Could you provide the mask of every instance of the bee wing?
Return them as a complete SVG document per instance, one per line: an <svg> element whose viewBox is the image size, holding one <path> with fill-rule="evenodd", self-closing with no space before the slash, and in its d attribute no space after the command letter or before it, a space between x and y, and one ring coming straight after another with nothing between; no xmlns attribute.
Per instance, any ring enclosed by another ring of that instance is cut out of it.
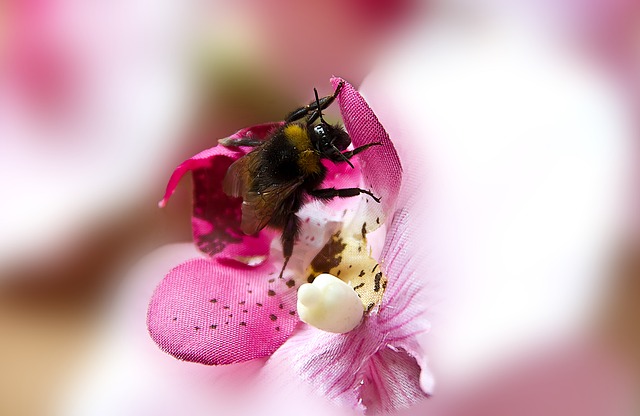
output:
<svg viewBox="0 0 640 416"><path fill-rule="evenodd" d="M262 147L260 147L237 160L229 166L223 181L223 190L227 195L235 197L241 197L245 199L247 193L250 188L252 179L255 175L259 166Z"/></svg>
<svg viewBox="0 0 640 416"><path fill-rule="evenodd" d="M250 191L243 197L242 212L242 222L241 227L244 233L251 235L265 227L282 204L303 182L303 177L289 182L274 184L269 186L259 192L255 191Z"/></svg>
<svg viewBox="0 0 640 416"><path fill-rule="evenodd" d="M251 190L253 182L259 170L263 148L259 147L236 161L230 165L223 181L223 190L228 196L243 197L241 230L248 235L254 234L264 228L271 219L284 200L294 192L303 182L303 178L271 184L259 190Z"/></svg>

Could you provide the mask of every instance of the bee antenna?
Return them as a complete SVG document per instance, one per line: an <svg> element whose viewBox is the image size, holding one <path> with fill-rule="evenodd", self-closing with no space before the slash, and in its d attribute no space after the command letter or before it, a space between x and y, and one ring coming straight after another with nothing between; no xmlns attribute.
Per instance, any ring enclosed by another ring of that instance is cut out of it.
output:
<svg viewBox="0 0 640 416"><path fill-rule="evenodd" d="M318 93L316 88L314 86L314 92L316 101L317 109L318 113L319 111L319 117L322 123L326 124L325 120L323 118L322 111L320 105Z"/></svg>
<svg viewBox="0 0 640 416"><path fill-rule="evenodd" d="M349 164L349 165L353 170L354 166L353 165L347 157L343 154L340 151L335 145L331 144L330 144L337 154L341 156L341 157L345 162Z"/></svg>

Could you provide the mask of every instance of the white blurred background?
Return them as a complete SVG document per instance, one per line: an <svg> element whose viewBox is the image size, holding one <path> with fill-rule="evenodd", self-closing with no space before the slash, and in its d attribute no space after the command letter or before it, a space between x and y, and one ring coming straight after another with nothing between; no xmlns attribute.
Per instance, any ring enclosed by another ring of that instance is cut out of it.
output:
<svg viewBox="0 0 640 416"><path fill-rule="evenodd" d="M433 254L432 269L423 271L434 302L428 305L433 330L423 340L436 375L436 397L401 414L502 415L629 415L638 413L640 360L640 252L638 140L640 108L640 5L632 0L501 1L435 0L216 1L120 0L103 4L73 0L5 0L0 7L0 415L211 414L234 403L214 393L210 380L237 370L202 367L178 362L159 351L147 335L144 315L151 292L166 270L192 252L188 245L163 247L167 244L190 241L190 187L186 179L166 209L156 207L175 165L241 127L282 118L289 110L312 99L312 87L327 94L334 73L360 87L403 155L419 154L426 164L404 164L424 176L424 209L430 217L422 245ZM264 413L297 414L309 404L301 400L282 403L274 399L259 405ZM330 411L319 405L316 414Z"/></svg>

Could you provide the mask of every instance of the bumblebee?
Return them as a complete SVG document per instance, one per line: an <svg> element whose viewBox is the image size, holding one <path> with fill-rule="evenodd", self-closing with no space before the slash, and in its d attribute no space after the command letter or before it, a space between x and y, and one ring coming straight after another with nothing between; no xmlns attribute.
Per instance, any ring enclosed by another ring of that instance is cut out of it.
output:
<svg viewBox="0 0 640 416"><path fill-rule="evenodd" d="M353 168L350 158L370 147L382 143L372 143L347 151L352 139L340 125L330 125L323 119L322 111L331 105L341 90L343 83L339 83L333 94L320 99L314 87L315 100L308 105L295 110L286 117L283 125L270 133L264 141L248 138L219 140L221 145L228 146L250 146L256 148L230 165L223 181L223 190L228 196L243 198L241 230L248 235L254 234L267 226L282 230L281 240L285 262L280 273L280 279L292 254L301 223L297 213L310 198L326 201L337 197L342 198L366 194L379 203L380 199L370 191L358 188L320 188L327 174L327 168L320 161L327 158L335 163L347 163Z"/></svg>

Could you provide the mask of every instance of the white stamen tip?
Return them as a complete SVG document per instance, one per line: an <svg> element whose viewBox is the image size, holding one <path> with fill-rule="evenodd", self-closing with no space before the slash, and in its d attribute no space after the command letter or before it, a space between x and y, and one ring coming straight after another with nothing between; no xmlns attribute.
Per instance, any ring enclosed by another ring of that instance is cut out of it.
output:
<svg viewBox="0 0 640 416"><path fill-rule="evenodd" d="M298 290L297 312L302 321L321 330L334 333L346 333L355 328L360 322L364 313L364 307L356 292L346 283L331 274L321 274L314 279L313 283L303 284Z"/></svg>
<svg viewBox="0 0 640 416"><path fill-rule="evenodd" d="M317 305L321 301L322 295L319 289L311 284L303 284L298 291L298 303L308 308L311 308Z"/></svg>

